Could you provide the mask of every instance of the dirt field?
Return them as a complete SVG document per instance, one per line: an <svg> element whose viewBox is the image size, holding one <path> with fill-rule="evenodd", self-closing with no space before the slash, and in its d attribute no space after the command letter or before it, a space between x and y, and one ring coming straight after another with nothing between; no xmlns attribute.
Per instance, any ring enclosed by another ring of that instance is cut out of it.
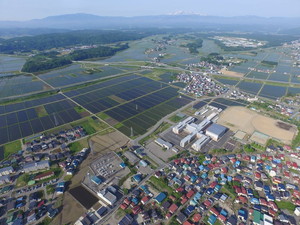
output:
<svg viewBox="0 0 300 225"><path fill-rule="evenodd" d="M90 144L92 145L93 150L86 159L82 163L79 170L76 174L72 179L70 184L69 189L73 188L79 185L82 181L84 177L89 169L89 165L100 155L105 151L113 151L117 149L127 143L128 139L123 135L116 131L105 135L97 135L91 138ZM75 224L73 223L86 211L67 191L64 195L63 204L63 209L61 213L53 220L51 224L54 225Z"/></svg>
<svg viewBox="0 0 300 225"><path fill-rule="evenodd" d="M91 138L90 141L90 142L93 147L93 149L97 149L97 151L110 150L114 151L115 150L126 144L128 141L128 140L124 135L120 134L121 133L117 131L101 136L102 135L97 135Z"/></svg>
<svg viewBox="0 0 300 225"><path fill-rule="evenodd" d="M234 77L244 77L244 74L242 73L231 71L224 69L223 69L219 72L222 72L223 75Z"/></svg>
<svg viewBox="0 0 300 225"><path fill-rule="evenodd" d="M290 144L292 140L297 133L297 129L295 126L288 124L282 122L259 114L256 112L246 108L242 107L230 107L223 112L219 118L218 123L228 127L229 128L234 131L241 130L251 135L255 131L260 132L274 138L281 140L283 143Z"/></svg>

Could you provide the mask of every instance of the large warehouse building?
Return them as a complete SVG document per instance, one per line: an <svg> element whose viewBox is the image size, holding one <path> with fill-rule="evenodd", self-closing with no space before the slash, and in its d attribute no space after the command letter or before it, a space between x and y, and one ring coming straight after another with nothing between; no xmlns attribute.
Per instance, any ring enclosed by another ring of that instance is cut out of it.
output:
<svg viewBox="0 0 300 225"><path fill-rule="evenodd" d="M227 129L227 128L218 124L214 124L216 123L213 124L209 127L208 127L206 131L206 135L210 137L215 141L217 141L226 133Z"/></svg>

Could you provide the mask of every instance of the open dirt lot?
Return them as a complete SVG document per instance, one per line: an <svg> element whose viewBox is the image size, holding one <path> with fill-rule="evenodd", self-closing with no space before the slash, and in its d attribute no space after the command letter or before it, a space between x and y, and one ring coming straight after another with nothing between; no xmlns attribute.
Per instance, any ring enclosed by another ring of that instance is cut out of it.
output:
<svg viewBox="0 0 300 225"><path fill-rule="evenodd" d="M257 131L282 141L283 143L290 144L292 140L297 133L297 128L292 125L284 123L286 126L281 125L283 122L261 115L256 112L246 108L242 107L230 107L221 114L218 123L228 127L235 132L236 131L241 130L251 135L255 131Z"/></svg>
<svg viewBox="0 0 300 225"><path fill-rule="evenodd" d="M83 180L86 174L89 169L89 165L98 157L103 154L107 151L114 151L122 146L127 143L128 139L117 131L115 132L109 133L105 135L96 135L90 139L90 144L92 147L92 151L80 166L79 170L72 179L70 184L69 189L73 188L79 185ZM59 215L55 217L51 224L55 225L72 224L81 216L82 216L85 210L71 195L68 191L64 195L63 204L62 202L63 208Z"/></svg>
<svg viewBox="0 0 300 225"><path fill-rule="evenodd" d="M244 74L243 73L239 73L237 72L231 71L224 69L223 68L220 72L224 75L228 76L237 77L244 77Z"/></svg>
<svg viewBox="0 0 300 225"><path fill-rule="evenodd" d="M119 132L117 131L104 135L96 135L90 139L90 142L92 146L93 144L93 149L102 150L109 150L114 151L124 145L128 142L128 138L127 138Z"/></svg>

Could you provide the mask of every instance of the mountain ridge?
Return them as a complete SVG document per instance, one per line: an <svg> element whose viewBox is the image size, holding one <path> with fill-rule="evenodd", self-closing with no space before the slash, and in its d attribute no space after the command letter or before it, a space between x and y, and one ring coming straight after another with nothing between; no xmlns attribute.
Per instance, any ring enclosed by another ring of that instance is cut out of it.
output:
<svg viewBox="0 0 300 225"><path fill-rule="evenodd" d="M218 26L223 25L228 26L232 25L245 26L259 26L265 29L279 30L284 29L291 29L300 27L300 17L269 17L271 18L255 16L240 16L228 17L204 15L193 14L189 15L167 15L145 16L121 17L123 16L102 16L84 13L77 13L75 14L66 14L46 17L41 19L36 19L25 21L0 21L0 28L44 28L67 29L71 30L82 29L111 29L122 28L145 27L159 27L163 28L167 27L176 28L180 27L193 28L202 28L206 26Z"/></svg>

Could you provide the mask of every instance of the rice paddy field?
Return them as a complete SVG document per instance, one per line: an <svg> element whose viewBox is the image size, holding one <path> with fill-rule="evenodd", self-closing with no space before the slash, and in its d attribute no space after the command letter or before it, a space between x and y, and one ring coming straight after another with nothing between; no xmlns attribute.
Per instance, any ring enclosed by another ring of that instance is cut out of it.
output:
<svg viewBox="0 0 300 225"><path fill-rule="evenodd" d="M109 81L66 93L66 95L70 97L79 104L93 113L98 115L111 125L118 129L129 137L133 131L134 136L145 133L148 129L159 121L163 117L177 109L182 107L193 100L190 98L178 95L178 89L169 86L160 82L136 75L131 75L114 79Z"/></svg>
<svg viewBox="0 0 300 225"><path fill-rule="evenodd" d="M4 55L0 55L0 73L13 72L20 71L22 68L24 64L26 59L24 58L9 56Z"/></svg>
<svg viewBox="0 0 300 225"><path fill-rule="evenodd" d="M145 54L144 53L146 49L151 48L155 46L153 42L152 43L151 38L146 38L144 39L139 41L135 41L130 44L130 48L123 51L119 52L115 55L111 57L100 61L101 62L115 62L134 61L148 61L150 60L148 56Z"/></svg>
<svg viewBox="0 0 300 225"><path fill-rule="evenodd" d="M49 90L49 87L42 82L31 75L12 75L2 74L2 77L0 74L0 98L3 98L15 96L31 93L36 92Z"/></svg>
<svg viewBox="0 0 300 225"><path fill-rule="evenodd" d="M30 136L61 125L75 121L82 118L80 114L76 112L75 107L76 105L71 101L66 99L63 95L57 94L52 96L23 102L5 105L0 105L0 144L2 144Z"/></svg>
<svg viewBox="0 0 300 225"><path fill-rule="evenodd" d="M288 94L299 94L300 88L300 68L293 65L294 60L291 57L291 49L288 47L279 47L277 48L271 48L257 51L256 54L236 53L227 54L227 56L246 59L247 61L239 65L229 68L229 70L245 74L242 81L233 78L227 79L224 76L224 79L217 77L218 81L224 84L233 85L239 88L239 89L248 93L275 100Z"/></svg>
<svg viewBox="0 0 300 225"><path fill-rule="evenodd" d="M79 83L82 83L95 80L98 79L107 77L112 75L116 75L122 73L124 73L124 69L123 69L116 67L105 66L101 67L96 67L93 71L86 68L84 68L79 64L75 64L68 67L59 70L55 70L44 74L39 75L40 78L45 81L49 84L54 87L62 87L71 85L75 85Z"/></svg>
<svg viewBox="0 0 300 225"><path fill-rule="evenodd" d="M237 86L240 90L253 94L257 94L261 88L263 84L262 83L258 83L252 82L241 81Z"/></svg>
<svg viewBox="0 0 300 225"><path fill-rule="evenodd" d="M268 98L272 99L276 99L281 97L285 95L286 95L287 87L278 86L268 85L264 85L264 86L260 93L259 92L259 96Z"/></svg>
<svg viewBox="0 0 300 225"><path fill-rule="evenodd" d="M93 114L105 115L107 122L129 136L132 128L135 135L143 134L149 128L155 124L163 117L177 109L182 107L193 100L187 97L180 97L178 93L178 89L157 81L144 77L138 75L132 74L111 79L73 90L63 91L65 95L60 94L56 94L42 98L4 105L0 105L0 145L46 131L53 128L79 120L89 115L86 109ZM78 110L79 105L81 106L81 110Z"/></svg>

